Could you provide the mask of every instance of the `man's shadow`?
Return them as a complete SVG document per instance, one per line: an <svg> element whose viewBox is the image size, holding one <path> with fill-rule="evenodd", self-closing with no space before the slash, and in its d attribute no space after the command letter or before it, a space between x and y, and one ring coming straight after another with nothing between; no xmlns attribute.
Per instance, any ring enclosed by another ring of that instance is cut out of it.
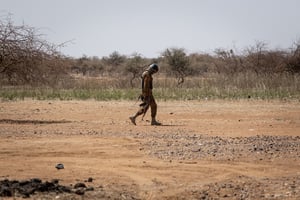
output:
<svg viewBox="0 0 300 200"><path fill-rule="evenodd" d="M150 126L165 127L175 127L186 126L182 124L163 124L163 123L160 125L151 125L150 123ZM151 123L150 120L141 120L144 122ZM149 124L145 125L143 126L149 126Z"/></svg>

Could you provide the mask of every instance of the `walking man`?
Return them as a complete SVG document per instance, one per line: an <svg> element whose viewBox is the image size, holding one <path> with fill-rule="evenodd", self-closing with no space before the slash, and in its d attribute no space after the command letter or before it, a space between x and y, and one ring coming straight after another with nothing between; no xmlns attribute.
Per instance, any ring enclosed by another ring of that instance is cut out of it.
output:
<svg viewBox="0 0 300 200"><path fill-rule="evenodd" d="M158 65L156 64L151 64L142 74L142 93L140 97L143 102L144 103L140 104L140 108L137 113L133 116L129 117L129 118L134 125L136 125L136 119L138 116L146 113L150 105L151 111L151 125L160 125L162 124L157 121L156 122L157 105L153 96L152 92L153 86L152 82L153 80L152 75L157 72L158 72Z"/></svg>

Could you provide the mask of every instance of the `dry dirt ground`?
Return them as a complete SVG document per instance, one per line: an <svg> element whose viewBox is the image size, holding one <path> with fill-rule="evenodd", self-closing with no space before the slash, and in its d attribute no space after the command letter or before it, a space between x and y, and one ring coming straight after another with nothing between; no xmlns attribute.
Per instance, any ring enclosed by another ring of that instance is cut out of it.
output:
<svg viewBox="0 0 300 200"><path fill-rule="evenodd" d="M137 111L137 103L125 101L104 102L92 101L45 101L26 100L22 101L0 101L0 181L27 180L35 178L51 182L55 180L61 185L70 187L72 192L68 193L50 192L36 192L30 195L30 199L300 199L300 101L261 101L257 100L227 101L194 101L158 102L158 120L164 124L160 126L149 126L150 112L145 116L144 122L139 118L135 127L127 118ZM79 195L74 193L74 185L80 182L89 187ZM13 199L24 198L21 192L13 191ZM0 189L3 193L1 199L6 199L4 191L9 190L8 186L2 185ZM65 169L58 170L54 167L61 162Z"/></svg>

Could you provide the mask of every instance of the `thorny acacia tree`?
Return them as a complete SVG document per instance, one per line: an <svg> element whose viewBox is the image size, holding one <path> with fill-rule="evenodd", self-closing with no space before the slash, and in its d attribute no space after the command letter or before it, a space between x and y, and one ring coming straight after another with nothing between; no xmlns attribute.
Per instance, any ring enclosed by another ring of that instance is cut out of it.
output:
<svg viewBox="0 0 300 200"><path fill-rule="evenodd" d="M142 69L143 71L143 66L144 66L146 61L145 60L142 56L138 54L134 54L131 58L129 58L127 63L126 66L126 72L131 74L132 75L130 79L130 84L132 88L134 86L133 81L137 78L138 78L141 73Z"/></svg>
<svg viewBox="0 0 300 200"><path fill-rule="evenodd" d="M126 56L120 54L119 52L115 51L113 52L108 56L110 57L103 57L103 61L104 60L106 64L111 65L115 67L117 67L123 64L123 62L124 64L126 60Z"/></svg>
<svg viewBox="0 0 300 200"><path fill-rule="evenodd" d="M63 57L57 50L58 46L49 43L41 38L42 35L38 34L36 29L23 24L18 26L13 24L13 23L9 15L3 19L0 17L0 76L2 80L6 80L10 84L30 84L37 83L50 84L51 81L55 82L59 75L63 75L62 67Z"/></svg>
<svg viewBox="0 0 300 200"><path fill-rule="evenodd" d="M188 67L190 63L189 58L186 54L183 48L173 48L171 49L166 49L162 54L162 55L166 60L168 64L169 65L170 65L172 72L174 72L177 79L177 82L178 86L179 86L184 83L184 78L189 75L188 74L190 70Z"/></svg>

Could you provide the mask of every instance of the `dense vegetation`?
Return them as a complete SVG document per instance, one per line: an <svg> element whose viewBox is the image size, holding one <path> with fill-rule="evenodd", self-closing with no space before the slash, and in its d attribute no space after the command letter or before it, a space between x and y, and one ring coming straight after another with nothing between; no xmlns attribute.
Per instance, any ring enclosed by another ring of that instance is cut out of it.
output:
<svg viewBox="0 0 300 200"><path fill-rule="evenodd" d="M128 56L122 55L116 51L107 56L100 58L96 56L90 57L85 55L80 58L65 57L58 49L65 44L56 45L45 41L42 36L35 28L24 25L16 26L8 16L0 20L0 98L5 99L21 99L25 98L48 99L86 99L93 98L98 100L121 99L134 99L138 96L140 85L140 73L152 62L158 63L161 71L156 75L155 86L155 95L160 99L178 99L187 100L213 98L261 98L265 99L276 98L286 98L299 99L300 95L300 43L291 44L291 48L287 50L270 50L265 42L259 42L243 50L229 49L216 49L213 54L197 53L187 54L184 48L170 48L163 51L158 58L147 58L137 53Z"/></svg>

